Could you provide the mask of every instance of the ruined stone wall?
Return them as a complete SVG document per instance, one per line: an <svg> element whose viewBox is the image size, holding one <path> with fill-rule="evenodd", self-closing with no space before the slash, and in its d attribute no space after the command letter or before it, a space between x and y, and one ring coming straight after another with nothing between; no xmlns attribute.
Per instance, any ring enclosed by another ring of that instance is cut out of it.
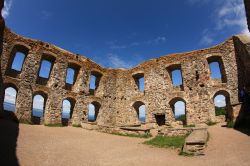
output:
<svg viewBox="0 0 250 166"><path fill-rule="evenodd" d="M147 61L131 69L110 69L104 68L83 56L79 56L47 43L22 37L5 28L3 47L3 52L1 60L1 70L5 87L11 86L17 89L16 114L19 119L26 120L31 120L32 116L32 101L35 94L42 94L45 98L46 102L45 106L44 123L49 124L61 123L62 103L63 99L69 99L75 102L72 117L70 121L73 124L78 124L82 122L88 122L88 104L95 102L100 104L99 114L96 121L98 125L111 126L141 125L136 108L141 104L145 104L146 108L146 125L156 125L156 115L165 115L165 123L171 125L175 120L173 111L171 105L176 101L180 100L185 102L186 106L186 112L187 124L195 124L215 120L215 113L213 100L215 95L220 94L225 95L230 103L238 103L238 79L244 72L238 68L237 57L235 54L235 46L232 38L217 46L207 49L165 56ZM53 59L52 71L48 80L41 79L38 75L41 61L45 57ZM14 73L10 68L14 55L16 51L24 52L26 56L21 73ZM212 80L208 62L212 61L220 61L223 76L222 80ZM180 87L174 87L171 80L170 69L181 68L183 80L183 85ZM77 76L74 85L70 86L65 83L67 66L74 66L77 70ZM90 77L91 73L98 73L100 81L98 88L93 92L89 88ZM142 76L145 78L145 88L143 93L139 90L136 79Z"/></svg>
<svg viewBox="0 0 250 166"><path fill-rule="evenodd" d="M214 96L217 92L228 93L230 96L231 103L238 103L238 96L237 84L238 83L237 76L237 72L233 41L230 39L224 43L213 48L191 52L166 56L147 62L134 69L144 70L145 76L145 96L144 96L147 108L147 122L156 122L153 115L159 113L166 113L166 121L169 122L174 121L174 115L169 103L176 99L182 99L186 104L187 123L190 124L205 122L209 120L214 120L215 117L214 112L214 105L213 100ZM213 80L210 75L208 60L206 60L212 57L221 57L225 69L226 83L219 80ZM183 79L183 89L176 88L172 85L170 76L166 69L173 65L180 65L181 67Z"/></svg>
<svg viewBox="0 0 250 166"><path fill-rule="evenodd" d="M237 65L240 75L238 75L239 82L238 85L238 89L242 91L242 90L249 94L250 94L250 76L249 78L250 72L250 38L243 35L239 35L239 36L233 38L236 52L237 61ZM242 98L241 104L235 105L233 106L234 110L233 115L233 120L235 123L236 127L243 127L250 126L250 110L249 112L250 105L250 101L249 97L246 96L243 100Z"/></svg>
<svg viewBox="0 0 250 166"><path fill-rule="evenodd" d="M246 14L248 26L249 32L250 30L250 1L248 0L244 0Z"/></svg>
<svg viewBox="0 0 250 166"><path fill-rule="evenodd" d="M2 16L2 10L4 6L4 0L0 1L0 59L2 54L3 40L4 32L5 22L3 17ZM2 99L3 95L3 82L1 72L0 74L0 117L3 116L3 97ZM1 69L1 65L0 63L0 67Z"/></svg>
<svg viewBox="0 0 250 166"><path fill-rule="evenodd" d="M238 83L239 89L242 89L244 87L249 87L249 91L250 89L250 76L249 78L250 70L250 38L244 35L237 35L239 36L232 38L234 39L234 43L236 52L237 62L237 67L241 74L243 75L239 75L239 85Z"/></svg>

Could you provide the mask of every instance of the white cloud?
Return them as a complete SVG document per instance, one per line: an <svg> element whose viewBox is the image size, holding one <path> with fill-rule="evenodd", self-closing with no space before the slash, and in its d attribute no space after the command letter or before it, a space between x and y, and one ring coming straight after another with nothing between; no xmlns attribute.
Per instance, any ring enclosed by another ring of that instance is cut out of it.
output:
<svg viewBox="0 0 250 166"><path fill-rule="evenodd" d="M200 44L203 45L209 45L213 43L214 42L213 35L209 33L209 30L207 29L205 29L202 34L202 39L201 37Z"/></svg>
<svg viewBox="0 0 250 166"><path fill-rule="evenodd" d="M151 44L156 45L157 44L164 43L166 41L166 37L162 36L160 36L156 37L157 38L150 40L144 42L147 44Z"/></svg>
<svg viewBox="0 0 250 166"><path fill-rule="evenodd" d="M49 19L52 15L52 13L48 11L44 10L41 12L41 19L45 20Z"/></svg>
<svg viewBox="0 0 250 166"><path fill-rule="evenodd" d="M222 2L222 6L218 8L218 12L217 13L219 17L225 17L223 16L233 15L240 16L245 14L244 10L245 10L244 6L243 1L239 0L227 0L226 2L225 0L223 4Z"/></svg>
<svg viewBox="0 0 250 166"><path fill-rule="evenodd" d="M114 49L124 49L129 47L129 45L121 44L117 42L119 41L115 40L111 40L113 41L107 41L106 43L109 47L109 48L113 50Z"/></svg>
<svg viewBox="0 0 250 166"><path fill-rule="evenodd" d="M125 61L119 57L119 56L115 54L109 53L107 57L107 61L108 65L109 66L113 68L131 68L133 65L131 62Z"/></svg>
<svg viewBox="0 0 250 166"><path fill-rule="evenodd" d="M110 52L105 55L105 58L98 56L97 55L93 56L93 60L97 63L103 66L103 67L110 68L131 68L140 62L144 60L143 59L140 55L141 54L133 54L134 58L132 59L124 58L127 56L122 56L119 54L112 52Z"/></svg>
<svg viewBox="0 0 250 166"><path fill-rule="evenodd" d="M113 50L116 49L125 49L138 46L143 45L156 45L166 42L167 38L164 36L159 36L153 39L148 40L140 42L136 41L128 44L121 44L116 40L106 42L107 45L109 45L109 48Z"/></svg>
<svg viewBox="0 0 250 166"><path fill-rule="evenodd" d="M88 107L88 115L90 116L94 116L95 114L95 106L93 104L89 104Z"/></svg>
<svg viewBox="0 0 250 166"><path fill-rule="evenodd" d="M200 43L203 45L208 45L212 43L214 42L212 41L214 41L212 37L208 35L203 35L205 36L202 36Z"/></svg>
<svg viewBox="0 0 250 166"><path fill-rule="evenodd" d="M223 107L226 106L225 96L221 95L219 95L214 98L214 102L215 106L219 107Z"/></svg>
<svg viewBox="0 0 250 166"><path fill-rule="evenodd" d="M16 90L14 88L10 87L6 89L5 92L4 102L15 104L16 98Z"/></svg>
<svg viewBox="0 0 250 166"><path fill-rule="evenodd" d="M33 108L43 110L44 108L44 98L40 95L36 95L33 99Z"/></svg>
<svg viewBox="0 0 250 166"><path fill-rule="evenodd" d="M129 46L123 45L113 45L109 47L112 49L124 49L128 47Z"/></svg>
<svg viewBox="0 0 250 166"><path fill-rule="evenodd" d="M63 113L70 113L71 108L71 104L68 100L64 100L63 103Z"/></svg>
<svg viewBox="0 0 250 166"><path fill-rule="evenodd" d="M241 33L244 34L248 35L250 38L250 33L248 27L246 26L242 28Z"/></svg>
<svg viewBox="0 0 250 166"><path fill-rule="evenodd" d="M143 105L139 107L139 117L145 117L146 111L145 105Z"/></svg>
<svg viewBox="0 0 250 166"><path fill-rule="evenodd" d="M200 44L205 45L210 45L214 42L213 38L224 31L224 30L229 29L234 30L236 34L237 33L245 34L249 36L250 36L249 30L248 30L244 4L243 5L243 0L219 0L215 1L207 0L205 1L211 3L208 5L213 5L215 9L215 10L211 12L211 15L213 19L214 24L214 28L206 29L206 33L202 32L202 36L200 42ZM189 0L189 2L193 4L196 4L205 3L201 0Z"/></svg>
<svg viewBox="0 0 250 166"><path fill-rule="evenodd" d="M239 28L238 33L242 33L246 34L250 36L250 34L248 30L247 29L247 22L245 12L245 8L242 0L228 0L226 1L224 0L221 6L218 7L216 14L217 18L216 23L216 27L218 30L222 30L224 28L232 28L236 27L238 30Z"/></svg>
<svg viewBox="0 0 250 166"><path fill-rule="evenodd" d="M211 1L212 0L187 0L188 4L194 5L198 4L199 5L203 5Z"/></svg>
<svg viewBox="0 0 250 166"><path fill-rule="evenodd" d="M181 101L177 101L174 106L175 106L175 115L178 115L176 116L181 115L185 114L185 103Z"/></svg>
<svg viewBox="0 0 250 166"><path fill-rule="evenodd" d="M2 11L2 15L4 19L5 17L5 19L9 16L11 7L12 7L12 0L6 0L4 3L4 7Z"/></svg>

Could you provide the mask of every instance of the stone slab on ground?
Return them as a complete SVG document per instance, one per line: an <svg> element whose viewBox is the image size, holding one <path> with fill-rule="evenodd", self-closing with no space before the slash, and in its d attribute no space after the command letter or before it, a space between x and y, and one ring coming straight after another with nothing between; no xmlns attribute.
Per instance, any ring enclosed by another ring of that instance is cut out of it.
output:
<svg viewBox="0 0 250 166"><path fill-rule="evenodd" d="M185 143L188 144L205 144L207 142L208 134L207 130L206 129L203 129L199 130L195 130L186 138Z"/></svg>
<svg viewBox="0 0 250 166"><path fill-rule="evenodd" d="M186 138L185 143L183 148L183 152L190 154L197 155L204 155L204 150L205 150L208 137L208 133L207 129L203 129L199 130L195 130Z"/></svg>
<svg viewBox="0 0 250 166"><path fill-rule="evenodd" d="M127 134L137 134L135 135L140 134L138 135L150 133L150 128L138 127L120 127L120 133Z"/></svg>
<svg viewBox="0 0 250 166"><path fill-rule="evenodd" d="M206 130L207 128L206 126L202 126L200 127L190 127L174 128L163 128L158 130L158 134L161 135L168 136L172 137L170 136L185 136L195 130Z"/></svg>
<svg viewBox="0 0 250 166"><path fill-rule="evenodd" d="M149 133L150 129L151 128L147 128L135 127L120 127L120 129L126 130L139 131L143 131L147 132L148 131Z"/></svg>

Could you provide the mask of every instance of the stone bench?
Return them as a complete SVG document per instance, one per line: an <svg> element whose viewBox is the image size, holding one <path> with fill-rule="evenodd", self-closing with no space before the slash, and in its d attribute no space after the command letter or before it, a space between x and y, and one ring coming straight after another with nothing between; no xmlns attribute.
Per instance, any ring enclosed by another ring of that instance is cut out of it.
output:
<svg viewBox="0 0 250 166"><path fill-rule="evenodd" d="M158 130L158 135L169 136L167 137L176 136L184 136L188 134L193 132L195 130L205 130L208 128L206 127L184 127L180 128L163 128Z"/></svg>
<svg viewBox="0 0 250 166"><path fill-rule="evenodd" d="M204 149L205 149L208 137L208 133L207 129L202 129L200 130L195 130L186 138L185 143L183 148L183 152L190 154L199 155L203 155L204 153Z"/></svg>
<svg viewBox="0 0 250 166"><path fill-rule="evenodd" d="M120 129L127 133L136 134L145 134L150 133L150 128L135 127L120 127Z"/></svg>

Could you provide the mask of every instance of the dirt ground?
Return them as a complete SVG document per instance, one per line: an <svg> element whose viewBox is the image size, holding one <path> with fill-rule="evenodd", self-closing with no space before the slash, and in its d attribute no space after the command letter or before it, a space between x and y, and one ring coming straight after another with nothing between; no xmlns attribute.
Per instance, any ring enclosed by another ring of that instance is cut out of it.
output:
<svg viewBox="0 0 250 166"><path fill-rule="evenodd" d="M16 157L14 156L15 150L8 152L8 155L1 151L1 156L6 159L13 155L10 160L16 160L22 166L106 166L178 166L242 166L250 166L250 137L236 130L223 127L220 125L213 126L209 128L210 136L205 156L189 157L179 156L177 151L173 149L165 149L152 147L142 144L145 139L120 136L113 135L71 127L49 127L34 125L29 125L21 124L18 126L12 126L17 133L12 137L10 128L3 133L4 129L7 127L0 122L1 137L1 147L7 145L4 141L11 142L11 147L15 149L16 145ZM18 133L17 144L15 144L15 137Z"/></svg>

